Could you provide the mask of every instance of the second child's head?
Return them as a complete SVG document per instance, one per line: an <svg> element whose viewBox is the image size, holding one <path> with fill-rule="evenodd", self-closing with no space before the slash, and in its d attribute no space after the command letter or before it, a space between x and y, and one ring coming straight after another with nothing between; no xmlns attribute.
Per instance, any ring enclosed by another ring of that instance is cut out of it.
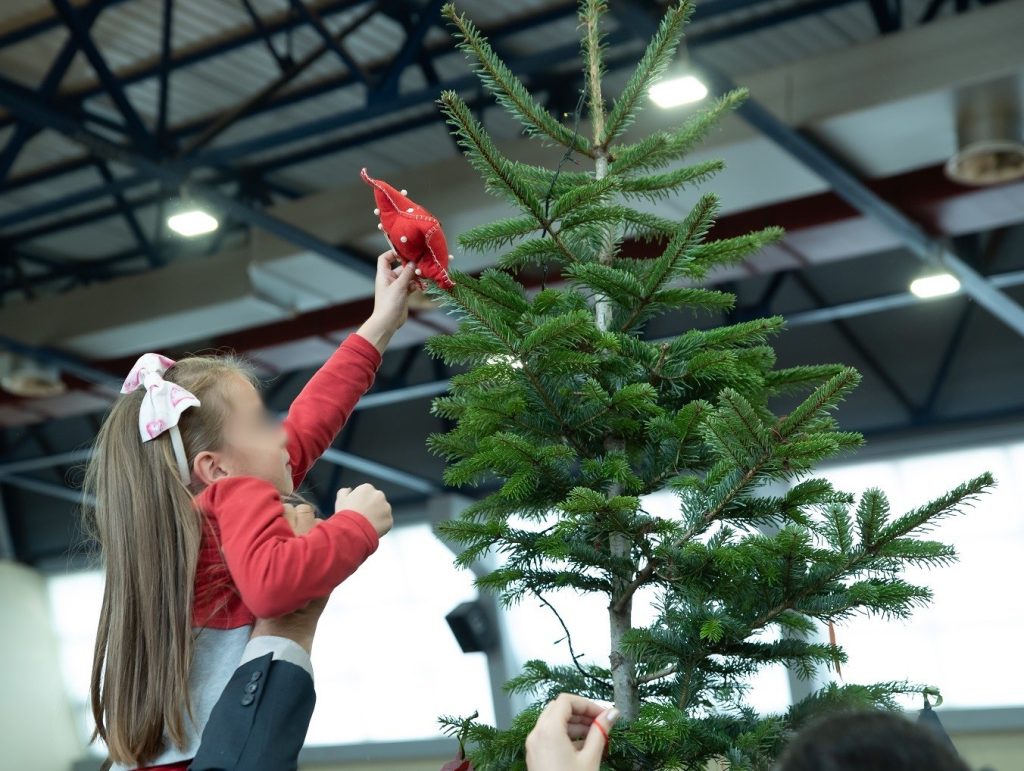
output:
<svg viewBox="0 0 1024 771"><path fill-rule="evenodd" d="M929 731L898 714L882 712L855 712L833 714L820 718L797 734L778 761L773 771L923 771L969 771L968 767L957 755L948 740L942 741Z"/></svg>

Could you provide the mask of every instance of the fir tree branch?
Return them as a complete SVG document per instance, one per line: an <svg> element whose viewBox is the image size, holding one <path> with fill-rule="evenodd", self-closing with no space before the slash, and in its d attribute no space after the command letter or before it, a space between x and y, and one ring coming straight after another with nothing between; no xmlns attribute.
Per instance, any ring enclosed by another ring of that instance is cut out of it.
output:
<svg viewBox="0 0 1024 771"><path fill-rule="evenodd" d="M911 531L902 529L898 531L881 535L878 540L865 544L832 570L823 573L818 580L803 588L785 602L779 604L751 622L751 629L759 629L772 621L787 610L793 610L800 601L820 591L839 578L868 566L869 562L880 554L884 547L899 537L906 535ZM931 519L940 517L951 510L957 505L983 492L984 488L993 483L990 475L985 474L959 487L954 491L941 499L942 505L932 509L930 518L917 524L918 528Z"/></svg>
<svg viewBox="0 0 1024 771"><path fill-rule="evenodd" d="M733 484L718 503L685 532L676 543L683 544L718 519L733 501L768 464L781 448L785 447L796 433L822 412L835 406L837 402L859 382L859 374L851 368L847 368L820 387L790 414L779 418L771 430L777 441L774 446L765 448L757 458Z"/></svg>
<svg viewBox="0 0 1024 771"><path fill-rule="evenodd" d="M689 258L689 250L703 238L711 224L718 205L717 197L709 194L702 197L696 206L670 241L664 252L655 262L650 274L646 277L644 294L633 309L630 316L621 324L620 329L626 332L644 311L655 295L676 272L680 262Z"/></svg>
<svg viewBox="0 0 1024 771"><path fill-rule="evenodd" d="M637 680L637 685L644 685L659 679L670 676L678 671L678 664L671 664L662 669L639 678Z"/></svg>
<svg viewBox="0 0 1024 771"><path fill-rule="evenodd" d="M558 143L568 146L585 155L593 156L586 140L576 132L572 132L557 120L533 98L523 84L501 60L473 23L457 10L454 4L450 3L443 8L442 12L457 29L458 47L475 61L474 69L484 85L495 97L502 106L523 120L529 133L536 135L546 135Z"/></svg>
<svg viewBox="0 0 1024 771"><path fill-rule="evenodd" d="M639 588L645 584L654 576L658 566L658 561L652 557L642 569L637 572L634 578L625 588L622 594L618 597L614 599L612 608L617 612L622 612L627 604Z"/></svg>
<svg viewBox="0 0 1024 771"><path fill-rule="evenodd" d="M631 125L640 106L652 83L660 77L668 66L676 50L693 7L691 3L685 0L668 9L661 21L656 33L649 43L633 74L609 113L606 127L597 143L606 147L627 128Z"/></svg>
<svg viewBox="0 0 1024 771"><path fill-rule="evenodd" d="M520 371L527 379L550 412L558 421L562 430L562 435L581 456L589 455L588 451L576 441L575 433L550 396L543 387L539 379L526 362L523 362ZM518 352L513 346L508 345L501 333L495 327L491 319L484 314L476 312L474 309L463 306L463 310L491 332L495 338L505 344L508 354L514 358L518 358ZM469 286L469 282L461 282L463 287Z"/></svg>
<svg viewBox="0 0 1024 771"><path fill-rule="evenodd" d="M546 220L541 203L529 188L514 172L511 162L504 158L496 148L483 127L472 114L463 100L454 91L446 91L441 94L439 101L446 116L456 128L460 142L467 151L471 161L485 177L494 181L527 212L534 216L543 229L549 230L551 223Z"/></svg>
<svg viewBox="0 0 1024 771"><path fill-rule="evenodd" d="M540 601L553 612L564 632L566 640L573 663L577 670L585 677L598 683L607 688L611 688L612 684L587 672L579 663L580 656L575 653L570 632L562 617L551 603L535 588L531 587L531 590Z"/></svg>

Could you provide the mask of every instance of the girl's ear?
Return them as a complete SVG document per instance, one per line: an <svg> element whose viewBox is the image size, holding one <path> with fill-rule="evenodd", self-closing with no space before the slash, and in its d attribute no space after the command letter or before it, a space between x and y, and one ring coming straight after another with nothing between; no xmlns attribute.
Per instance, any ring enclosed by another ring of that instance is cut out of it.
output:
<svg viewBox="0 0 1024 771"><path fill-rule="evenodd" d="M229 472L222 464L222 459L218 453L207 451L203 451L196 456L193 463L193 478L199 481L204 487L212 484L219 479L229 476Z"/></svg>

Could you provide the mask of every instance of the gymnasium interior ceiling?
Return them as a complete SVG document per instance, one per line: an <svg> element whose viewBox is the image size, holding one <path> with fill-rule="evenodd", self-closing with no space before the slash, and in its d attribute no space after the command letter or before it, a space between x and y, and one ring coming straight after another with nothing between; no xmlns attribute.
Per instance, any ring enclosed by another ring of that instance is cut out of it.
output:
<svg viewBox="0 0 1024 771"><path fill-rule="evenodd" d="M0 367L31 363L57 370L63 392L49 397L0 393L0 554L46 569L62 568L79 550L76 483L91 439L121 380L138 354L236 349L258 365L271 407L283 411L313 370L370 313L374 259L384 249L360 167L407 189L442 219L449 236L505 213L457 151L434 103L442 89L456 89L469 101L507 154L522 161L558 160L551 149L527 140L480 89L443 23L438 0L6 0L0 7ZM786 239L710 280L738 294L734 319L781 312L790 328L776 343L781 365L839 360L860 368L865 382L839 413L841 423L874 439L978 425L1017 425L1024 415L1024 181L969 186L949 180L943 168L964 142L971 116L1002 113L1024 102L1024 2L962 0L698 0L678 67L699 71L715 92L733 83L749 87L753 98L739 115L728 117L691 160L720 157L728 167L704 188L720 193L723 210L712 236L724 237L772 224L787 228ZM310 481L310 492L329 504L341 484L375 482L410 516L442 488L441 463L424 449L427 434L446 428L428 409L453 372L423 353L425 339L454 329L451 317L421 302L385 357L377 384ZM551 111L572 111L581 82L574 1L458 2ZM610 91L624 81L664 7L653 0L610 0L608 51ZM210 236L185 241L162 223L187 197L219 211L222 226ZM923 302L907 292L909 281L941 264L962 279L959 294ZM692 108L651 108L634 127L637 133L680 123ZM652 338L721 320L679 317L649 327ZM475 272L493 263L494 255L456 252L455 268ZM698 192L658 205L661 215L683 217Z"/></svg>

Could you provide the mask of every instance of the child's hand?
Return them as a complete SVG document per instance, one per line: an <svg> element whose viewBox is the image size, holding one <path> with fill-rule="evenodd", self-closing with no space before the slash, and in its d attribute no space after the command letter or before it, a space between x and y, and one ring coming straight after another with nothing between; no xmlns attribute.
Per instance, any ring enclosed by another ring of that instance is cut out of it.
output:
<svg viewBox="0 0 1024 771"><path fill-rule="evenodd" d="M391 267L396 255L392 250L378 256L375 284L374 310L369 318L357 332L376 347L382 354L393 334L407 320L409 296L420 288L414 272L414 265L409 263L398 269Z"/></svg>
<svg viewBox="0 0 1024 771"><path fill-rule="evenodd" d="M393 525L392 508L383 493L369 484L362 484L354 489L348 488L342 488L337 492L335 511L350 510L360 513L369 521L381 538L390 531Z"/></svg>

